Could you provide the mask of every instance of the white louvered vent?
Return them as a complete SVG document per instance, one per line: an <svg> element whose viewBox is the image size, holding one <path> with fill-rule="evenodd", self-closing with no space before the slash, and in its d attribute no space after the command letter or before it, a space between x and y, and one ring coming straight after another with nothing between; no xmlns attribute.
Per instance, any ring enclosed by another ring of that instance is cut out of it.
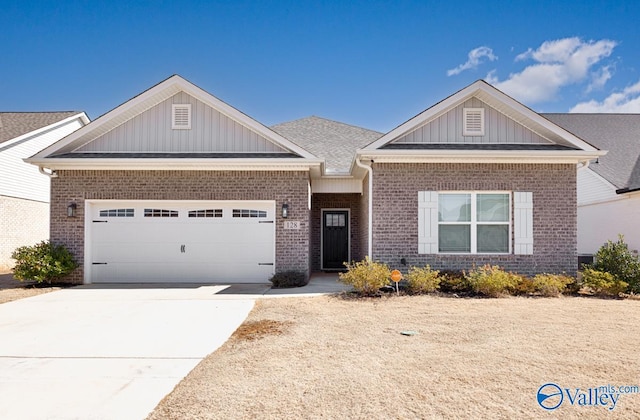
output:
<svg viewBox="0 0 640 420"><path fill-rule="evenodd" d="M463 115L464 120L463 135L465 136L484 136L484 108L463 108Z"/></svg>
<svg viewBox="0 0 640 420"><path fill-rule="evenodd" d="M191 104L172 104L172 129L191 129Z"/></svg>

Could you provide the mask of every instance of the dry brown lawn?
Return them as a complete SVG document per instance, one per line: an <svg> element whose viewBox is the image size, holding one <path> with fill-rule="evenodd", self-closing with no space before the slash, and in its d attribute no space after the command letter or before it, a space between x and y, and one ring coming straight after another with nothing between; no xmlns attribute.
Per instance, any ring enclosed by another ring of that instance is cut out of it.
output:
<svg viewBox="0 0 640 420"><path fill-rule="evenodd" d="M566 399L555 412L546 412L536 403L536 392L541 385L552 382L568 388L586 388L607 385L640 385L640 301L566 297L548 298L461 299L431 296L411 297L392 297L359 300L331 297L268 299L259 301L245 323L227 343L200 363L156 408L149 419L234 419L238 418L317 419L506 418L640 418L640 394L621 395L613 412L601 407L573 407ZM401 335L402 331L416 331L414 336Z"/></svg>

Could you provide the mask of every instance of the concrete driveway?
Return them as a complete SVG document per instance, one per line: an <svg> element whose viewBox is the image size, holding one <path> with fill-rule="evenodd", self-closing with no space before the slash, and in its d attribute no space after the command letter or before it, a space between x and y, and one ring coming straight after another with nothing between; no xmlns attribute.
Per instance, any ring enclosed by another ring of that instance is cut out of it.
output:
<svg viewBox="0 0 640 420"><path fill-rule="evenodd" d="M206 356L222 345L247 316L256 301L251 297L240 295L223 299L218 294L225 286L135 287L86 287L82 286L50 293L0 305L0 419L143 419L173 387Z"/></svg>

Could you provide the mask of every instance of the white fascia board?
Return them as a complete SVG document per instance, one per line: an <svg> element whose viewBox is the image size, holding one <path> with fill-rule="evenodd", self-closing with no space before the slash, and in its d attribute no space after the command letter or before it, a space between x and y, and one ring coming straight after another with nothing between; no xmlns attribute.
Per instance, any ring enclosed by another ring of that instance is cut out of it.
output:
<svg viewBox="0 0 640 420"><path fill-rule="evenodd" d="M540 150L531 151L495 150L408 150L379 150L371 151L363 149L357 151L357 156L361 159L387 163L519 163L574 163L587 162L605 154L605 151L562 151L552 150L548 151Z"/></svg>
<svg viewBox="0 0 640 420"><path fill-rule="evenodd" d="M470 98L474 96L496 109L515 121L545 138L543 131L546 130L562 138L572 145L584 151L597 151L598 149L571 133L555 124L484 81L479 80L429 108L389 132L376 141L366 146L363 150L375 150L397 139L437 118ZM539 129L523 122L524 119L533 122ZM525 118L516 118L517 114Z"/></svg>
<svg viewBox="0 0 640 420"><path fill-rule="evenodd" d="M79 113L71 116L59 121L24 134L5 142L0 146L3 148L7 148L16 143L19 143L26 139L37 136L48 131L55 129L68 123L78 119L82 122L83 126L86 126L90 121L88 117L84 111Z"/></svg>
<svg viewBox="0 0 640 420"><path fill-rule="evenodd" d="M294 158L288 159L280 159L276 161L272 159L245 159L231 158L209 159L178 159L164 158L158 159L136 158L91 159L65 158L59 158L39 159L31 158L24 161L53 171L58 170L177 170L259 170L306 171L319 170L322 160L306 160Z"/></svg>

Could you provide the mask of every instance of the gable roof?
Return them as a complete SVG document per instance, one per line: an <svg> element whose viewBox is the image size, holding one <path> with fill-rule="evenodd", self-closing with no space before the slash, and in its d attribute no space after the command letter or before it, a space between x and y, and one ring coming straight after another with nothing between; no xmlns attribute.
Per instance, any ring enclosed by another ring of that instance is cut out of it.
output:
<svg viewBox="0 0 640 420"><path fill-rule="evenodd" d="M450 96L400 125L358 152L362 157L401 155L416 157L420 155L434 159L454 159L464 156L468 159L482 159L499 158L503 160L526 157L533 160L552 158L556 161L569 160L579 160L584 161L598 156L604 153L582 139L550 121L482 80L479 80ZM395 141L429 123L472 98L476 98L489 106L547 141L549 145L564 146L563 150L553 147L534 151L509 148L497 150L481 145L474 145L462 150L446 147L438 149L418 150L414 147L402 150L396 147L385 147Z"/></svg>
<svg viewBox="0 0 640 420"><path fill-rule="evenodd" d="M349 174L355 151L384 135L379 132L315 116L312 116L275 125L270 128L309 151L318 157L325 159L325 174L330 175L342 175Z"/></svg>
<svg viewBox="0 0 640 420"><path fill-rule="evenodd" d="M147 90L103 115L60 141L45 149L28 160L31 163L47 167L73 167L78 168L83 165L87 167L97 168L101 165L108 167L116 167L120 165L141 165L149 167L160 164L189 165L195 164L201 166L212 157L197 153L187 157L175 155L162 161L144 162L155 157L135 155L130 158L116 153L107 157L97 154L88 159L86 155L69 156L75 151L139 115L145 111L181 92L189 95L272 143L286 150L285 155L294 154L296 161L307 160L307 163L320 164L320 160L304 149L253 119L179 76L174 75ZM241 161L228 154L227 159L215 160L219 162L225 160ZM245 163L254 157L249 157Z"/></svg>
<svg viewBox="0 0 640 420"><path fill-rule="evenodd" d="M577 135L599 148L608 150L607 154L598 158L597 162L591 162L589 168L604 178L620 190L632 190L640 188L640 114L569 114L550 113L541 115L558 125Z"/></svg>
<svg viewBox="0 0 640 420"><path fill-rule="evenodd" d="M6 142L37 130L45 128L51 125L75 116L84 117L85 124L89 122L87 117L81 111L63 111L61 112L0 112L0 145Z"/></svg>

